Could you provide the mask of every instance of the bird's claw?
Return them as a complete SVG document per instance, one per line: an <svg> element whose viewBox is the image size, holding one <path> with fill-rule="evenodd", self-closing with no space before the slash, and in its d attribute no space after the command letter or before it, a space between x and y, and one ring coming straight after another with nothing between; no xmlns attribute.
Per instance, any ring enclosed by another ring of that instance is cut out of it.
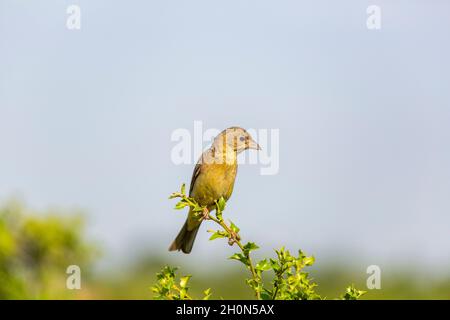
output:
<svg viewBox="0 0 450 320"><path fill-rule="evenodd" d="M208 220L210 219L209 214L209 210L206 208L204 208L202 214L202 219L204 220Z"/></svg>

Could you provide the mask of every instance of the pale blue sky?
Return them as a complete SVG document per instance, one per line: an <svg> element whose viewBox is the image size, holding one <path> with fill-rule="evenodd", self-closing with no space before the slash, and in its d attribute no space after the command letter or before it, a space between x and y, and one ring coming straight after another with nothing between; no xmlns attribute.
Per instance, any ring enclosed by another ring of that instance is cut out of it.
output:
<svg viewBox="0 0 450 320"><path fill-rule="evenodd" d="M182 1L106 1L98 0L48 1L0 0L0 200L19 194L33 208L62 207L82 207L89 215L89 231L107 250L109 258L138 250L152 250L163 254L183 223L185 214L171 211L174 203L167 200L168 195L190 179L193 165L176 166L170 161L171 133L178 128L192 129L194 120L203 120L204 126L221 129L233 125L255 128L280 129L280 173L275 176L260 176L258 166L242 166L227 213L241 228L247 238L268 249L286 244L292 249L301 248L325 261L357 256L362 265L408 262L433 266L450 264L450 44L450 3L446 1L377 1L382 11L382 30L373 32L366 29L366 8L374 1L276 1L272 0ZM208 242L204 226L189 261L210 261L209 256L225 244ZM79 4L82 14L81 31L71 31L65 28L68 4ZM231 249L216 254L227 257Z"/></svg>

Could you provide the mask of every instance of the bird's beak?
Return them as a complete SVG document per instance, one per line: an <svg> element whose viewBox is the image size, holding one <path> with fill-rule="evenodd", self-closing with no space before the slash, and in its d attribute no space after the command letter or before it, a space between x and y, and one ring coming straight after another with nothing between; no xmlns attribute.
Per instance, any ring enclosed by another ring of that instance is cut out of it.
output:
<svg viewBox="0 0 450 320"><path fill-rule="evenodd" d="M254 140L250 140L248 147L249 149L260 150L261 150L261 148L258 143L257 144Z"/></svg>

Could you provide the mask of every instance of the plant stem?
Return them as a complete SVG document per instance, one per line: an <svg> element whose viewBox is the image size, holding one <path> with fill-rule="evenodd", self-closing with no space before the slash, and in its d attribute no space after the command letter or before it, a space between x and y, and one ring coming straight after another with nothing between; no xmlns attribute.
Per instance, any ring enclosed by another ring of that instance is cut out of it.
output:
<svg viewBox="0 0 450 320"><path fill-rule="evenodd" d="M260 281L259 277L256 272L249 252L245 250L240 240L236 237L234 237L233 240L239 247L247 259L249 268L253 278L256 282ZM233 234L237 234L222 220L220 220L208 213L208 218L218 224L232 237ZM256 293L256 297L259 301L261 299L260 292L256 290L255 295Z"/></svg>
<svg viewBox="0 0 450 320"><path fill-rule="evenodd" d="M216 210L216 217L212 216L208 209L204 206L203 209L208 211L204 212L203 219L212 220L218 224L228 233L230 241L230 245L237 244L241 250L248 262L248 267L252 275L253 279L256 283L260 283L261 280L254 267L249 251L244 249L244 248L237 233L230 228L217 214L218 207ZM195 208L199 207L198 203L194 199L187 197L184 191L184 184L183 186L181 192L172 193L169 199L176 198L180 198L191 208ZM259 290L255 290L256 299L261 300L261 296Z"/></svg>

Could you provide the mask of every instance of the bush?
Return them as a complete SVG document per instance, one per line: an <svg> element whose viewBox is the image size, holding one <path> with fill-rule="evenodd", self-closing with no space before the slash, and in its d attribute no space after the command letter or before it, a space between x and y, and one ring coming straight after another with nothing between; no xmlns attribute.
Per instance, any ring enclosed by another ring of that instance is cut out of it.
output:
<svg viewBox="0 0 450 320"><path fill-rule="evenodd" d="M304 269L313 265L314 257L305 255L300 249L295 257L285 247L275 251L277 257L259 261L255 264L251 257L251 252L260 248L253 242L242 243L239 228L231 221L227 225L222 216L226 204L223 198L216 202L216 208L214 217L205 207L200 206L194 199L186 196L185 191L185 185L183 185L180 192L173 193L169 199L177 198L181 200L174 207L178 210L188 207L197 214L199 219L210 220L220 226L220 230L209 230L212 234L210 240L225 238L230 246L236 245L241 251L231 256L230 259L238 261L243 264L245 268L249 270L251 277L245 281L253 291L256 299L261 300L314 300L323 298L315 290L317 284L312 280ZM157 276L157 284L151 288L155 294L155 299L182 300L189 300L193 298L188 294L190 276L186 276L176 279L176 268L166 266ZM355 289L353 285L347 288L345 292L340 298L347 300L354 300L359 298L366 292ZM272 271L272 278L269 286L266 286L262 276ZM211 290L207 288L204 292L204 299L209 299L211 295Z"/></svg>
<svg viewBox="0 0 450 320"><path fill-rule="evenodd" d="M52 212L29 212L21 203L12 201L0 208L0 299L28 299L65 298L72 297L70 291L66 289L66 270L69 265L75 264L81 267L83 271L88 271L96 253L95 249L83 240L83 232L84 228L83 221L79 215L71 215L59 216Z"/></svg>

